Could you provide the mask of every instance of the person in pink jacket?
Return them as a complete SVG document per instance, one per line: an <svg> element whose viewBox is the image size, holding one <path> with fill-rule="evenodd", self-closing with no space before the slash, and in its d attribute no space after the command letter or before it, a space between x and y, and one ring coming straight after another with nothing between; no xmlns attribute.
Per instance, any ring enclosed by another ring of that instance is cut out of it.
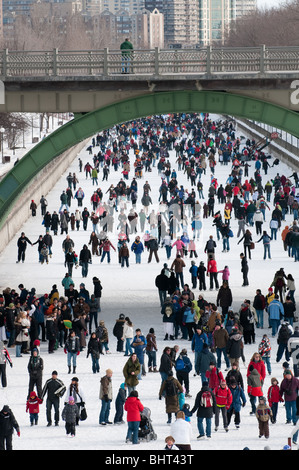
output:
<svg viewBox="0 0 299 470"><path fill-rule="evenodd" d="M133 444L138 444L138 434L139 426L141 419L140 414L144 408L143 404L141 403L138 397L138 392L135 390L130 393L130 394L125 403L124 409L127 413L128 430L127 431L126 442L131 442L131 440Z"/></svg>
<svg viewBox="0 0 299 470"><path fill-rule="evenodd" d="M218 273L222 273L222 280L227 282L228 283L230 275L230 272L228 266L225 266L223 270L218 271Z"/></svg>
<svg viewBox="0 0 299 470"><path fill-rule="evenodd" d="M178 237L176 241L172 244L172 249L175 245L176 246L177 252L177 254L180 254L182 258L184 255L184 251L185 243Z"/></svg>

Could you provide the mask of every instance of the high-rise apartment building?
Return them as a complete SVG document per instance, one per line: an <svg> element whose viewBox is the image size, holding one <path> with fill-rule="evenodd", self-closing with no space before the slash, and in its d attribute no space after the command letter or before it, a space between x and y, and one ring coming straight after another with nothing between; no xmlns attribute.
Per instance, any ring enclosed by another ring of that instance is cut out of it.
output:
<svg viewBox="0 0 299 470"><path fill-rule="evenodd" d="M125 11L131 15L141 12L145 7L145 0L102 0L102 11L107 10L114 14L119 11Z"/></svg>
<svg viewBox="0 0 299 470"><path fill-rule="evenodd" d="M257 0L235 0L236 15L236 19L237 19L245 15L253 13L257 10Z"/></svg>
<svg viewBox="0 0 299 470"><path fill-rule="evenodd" d="M224 34L230 26L231 21L236 19L236 0L199 0L199 44L203 46L209 45L216 41L222 43L224 39Z"/></svg>
<svg viewBox="0 0 299 470"><path fill-rule="evenodd" d="M152 12L145 10L141 13L132 16L132 33L131 37L135 48L144 49L152 49L156 47L164 48L164 15L155 8Z"/></svg>
<svg viewBox="0 0 299 470"><path fill-rule="evenodd" d="M164 14L164 33L165 45L166 47L177 44L186 45L197 45L199 38L199 0L145 0L145 8L150 11L157 10Z"/></svg>

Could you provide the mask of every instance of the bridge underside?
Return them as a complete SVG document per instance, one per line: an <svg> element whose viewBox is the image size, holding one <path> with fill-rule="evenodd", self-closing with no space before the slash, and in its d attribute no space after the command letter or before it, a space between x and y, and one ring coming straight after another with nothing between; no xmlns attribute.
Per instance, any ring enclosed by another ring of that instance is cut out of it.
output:
<svg viewBox="0 0 299 470"><path fill-rule="evenodd" d="M151 93L121 101L78 116L74 119L61 127L39 143L24 156L0 182L0 230L4 223L6 215L11 211L14 203L22 193L34 176L56 157L80 142L94 135L100 131L111 127L116 124L129 121L147 116L171 113L195 113L206 112L218 114L228 114L236 117L245 118L268 124L290 133L299 138L299 113L290 110L267 102L240 95L222 92L208 91L186 91Z"/></svg>
<svg viewBox="0 0 299 470"><path fill-rule="evenodd" d="M54 113L65 112L92 112L102 107L115 104L122 100L131 99L154 93L185 91L225 92L253 98L290 109L295 111L299 111L299 106L291 103L290 96L292 92L291 84L295 77L286 77L256 78L250 75L235 77L223 74L223 75L211 78L190 78L183 75L179 77L165 77L156 79L135 77L131 74L120 79L116 77L108 80L101 80L97 77L72 77L44 79L31 77L20 78L14 77L9 77L4 81L5 91L5 103L0 105L0 112L50 112Z"/></svg>

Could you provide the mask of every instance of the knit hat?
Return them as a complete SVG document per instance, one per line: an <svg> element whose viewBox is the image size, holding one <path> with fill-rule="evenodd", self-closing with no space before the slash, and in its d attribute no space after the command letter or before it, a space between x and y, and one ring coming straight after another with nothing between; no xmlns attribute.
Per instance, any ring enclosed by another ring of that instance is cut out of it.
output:
<svg viewBox="0 0 299 470"><path fill-rule="evenodd" d="M68 400L69 403L74 403L75 402L74 397L70 396Z"/></svg>

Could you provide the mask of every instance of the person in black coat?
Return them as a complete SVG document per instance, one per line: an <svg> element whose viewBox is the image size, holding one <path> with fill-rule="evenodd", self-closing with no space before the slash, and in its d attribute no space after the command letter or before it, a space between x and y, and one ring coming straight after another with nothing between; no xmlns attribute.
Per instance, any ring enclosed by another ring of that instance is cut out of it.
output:
<svg viewBox="0 0 299 470"><path fill-rule="evenodd" d="M100 299L102 295L102 291L103 287L102 288L101 282L95 275L93 278L94 291L94 295L97 300L98 304L98 314L101 310L100 303Z"/></svg>
<svg viewBox="0 0 299 470"><path fill-rule="evenodd" d="M53 405L54 407L54 417L55 425L58 426L59 420L59 401L60 397L62 397L66 390L64 383L57 377L58 374L56 370L54 370L51 377L46 382L43 388L42 393L41 399L43 400L47 393L46 408L47 426L51 426L52 422L51 415L51 411Z"/></svg>
<svg viewBox="0 0 299 470"><path fill-rule="evenodd" d="M12 450L12 437L15 428L18 436L20 436L20 429L17 421L12 411L8 405L4 405L0 413L0 450Z"/></svg>
<svg viewBox="0 0 299 470"><path fill-rule="evenodd" d="M54 233L54 235L57 235L58 230L60 223L59 216L56 211L54 211L51 218L51 229Z"/></svg>
<svg viewBox="0 0 299 470"><path fill-rule="evenodd" d="M103 347L101 342L97 336L96 332L93 332L88 343L87 352L87 359L91 354L92 362L92 370L94 374L100 372L100 367L99 363L100 355L104 353L102 351Z"/></svg>
<svg viewBox="0 0 299 470"><path fill-rule="evenodd" d="M172 369L173 365L170 354L171 354L171 348L169 347L165 347L161 356L160 360L160 364L159 371L161 376L162 382L167 378L169 373Z"/></svg>
<svg viewBox="0 0 299 470"><path fill-rule="evenodd" d="M27 246L28 242L31 246L33 245L31 241L26 237L24 232L22 232L17 242L18 252L18 256L17 263L18 263L22 260L23 263L25 260L25 253Z"/></svg>
<svg viewBox="0 0 299 470"><path fill-rule="evenodd" d="M37 349L35 347L32 351L32 354L29 360L27 368L29 375L29 384L27 400L29 399L30 393L34 390L34 386L36 386L37 392L38 397L41 398L42 394L42 378L44 365L43 360L40 356Z"/></svg>
<svg viewBox="0 0 299 470"><path fill-rule="evenodd" d="M123 329L125 321L125 315L121 313L115 323L113 330L113 334L117 339L117 352L123 352L123 347L124 343L123 336Z"/></svg>
<svg viewBox="0 0 299 470"><path fill-rule="evenodd" d="M88 264L91 264L92 262L91 252L88 248L86 244L85 243L81 251L80 252L79 259L79 263L82 268L82 277L87 277L88 271Z"/></svg>
<svg viewBox="0 0 299 470"><path fill-rule="evenodd" d="M241 286L248 286L249 284L248 277L248 273L249 269L247 260L246 256L242 253L240 254L241 264L241 270L243 277L243 285Z"/></svg>
<svg viewBox="0 0 299 470"><path fill-rule="evenodd" d="M242 335L238 329L234 327L233 327L232 331L227 342L226 349L227 354L229 357L231 365L235 362L239 363L240 358L243 358L242 359L245 364L245 359L243 349L243 339Z"/></svg>
<svg viewBox="0 0 299 470"><path fill-rule="evenodd" d="M197 423L198 427L199 435L197 439L203 438L205 436L203 424L203 420L206 419L206 435L209 439L211 436L211 422L216 410L216 401L215 396L211 389L208 386L208 382L204 381L201 389L198 393L196 397L194 405L191 411L192 415L197 410ZM202 400L208 392L210 396L210 399ZM207 405L209 404L212 406L204 406L204 401ZM210 400L210 403L207 401Z"/></svg>
<svg viewBox="0 0 299 470"><path fill-rule="evenodd" d="M169 278L165 273L165 269L163 268L160 273L156 278L155 280L155 284L158 289L159 292L160 304L162 308L164 301L165 303L167 293L169 288Z"/></svg>

